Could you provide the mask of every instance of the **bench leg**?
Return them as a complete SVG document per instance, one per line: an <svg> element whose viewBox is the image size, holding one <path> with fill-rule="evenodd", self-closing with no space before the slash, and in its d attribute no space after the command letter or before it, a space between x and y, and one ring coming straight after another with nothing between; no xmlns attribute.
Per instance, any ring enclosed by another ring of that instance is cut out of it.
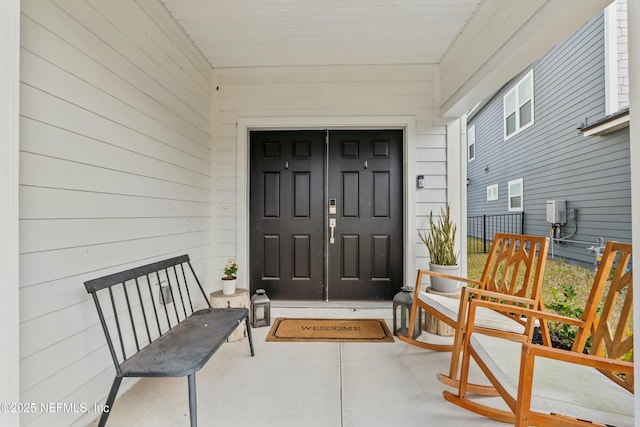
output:
<svg viewBox="0 0 640 427"><path fill-rule="evenodd" d="M104 427L106 423L108 417L112 409L115 399L123 378L117 375L114 379L111 389L108 396L99 422L98 427Z"/></svg>
<svg viewBox="0 0 640 427"><path fill-rule="evenodd" d="M195 377L195 373L191 373L193 374L188 375L189 402L190 418L190 423L191 427L197 427L197 407L196 390Z"/></svg>
<svg viewBox="0 0 640 427"><path fill-rule="evenodd" d="M251 355L251 356L255 356L252 338L251 326L250 323L248 315L245 319L246 325L247 335L250 347Z"/></svg>

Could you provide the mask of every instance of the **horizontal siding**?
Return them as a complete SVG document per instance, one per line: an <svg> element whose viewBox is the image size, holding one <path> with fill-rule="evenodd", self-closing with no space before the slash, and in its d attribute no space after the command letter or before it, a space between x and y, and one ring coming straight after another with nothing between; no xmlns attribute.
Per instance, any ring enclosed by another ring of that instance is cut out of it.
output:
<svg viewBox="0 0 640 427"><path fill-rule="evenodd" d="M127 19L127 15L122 13L125 9L133 15L144 16L146 11L133 2L121 2L123 8L118 12L118 19L111 18L113 2L75 2L71 0L60 0L33 7L37 2L28 2L23 5L24 25L32 23L43 26L45 31L58 35L67 47L63 52L69 49L86 53L91 51L91 60L78 67L79 76L83 80L100 79L102 75L92 67L97 66L110 70L112 75L128 75L129 89L135 92L143 91L151 100L157 101L157 108L173 104L176 112L167 116L176 121L184 116L191 118L189 127L199 123L205 141L208 130L206 123L208 109L206 79L199 85L185 88L184 82L196 82L200 73L189 75L183 72L178 75L170 75L176 64L170 65L168 69L157 62L162 52L159 46L153 51L146 51L142 45L148 45L149 37L135 35L134 33L143 30L132 26L124 32L119 28ZM47 48L49 43L58 43L56 40L37 40L44 35L33 31L25 48L31 48L31 43ZM56 59L55 63L63 65L67 62L74 63L79 59L67 56L61 60ZM119 91L123 82L115 82L114 90ZM141 103L140 107L148 107L146 103ZM192 95L200 92L200 96Z"/></svg>
<svg viewBox="0 0 640 427"><path fill-rule="evenodd" d="M549 235L550 226L546 221L546 200L558 199L567 200L568 208L578 209L577 232L575 222L570 220L563 230L563 237L575 232L571 239L595 243L596 239L630 241L631 219L630 156L629 131L624 129L603 137L584 138L577 128L585 121L592 122L605 116L603 19L601 15L587 23L575 34L552 50L534 64L535 124L505 142L503 138L503 96L516 80L506 86L479 112L470 119L468 125L476 126L476 159L468 164L468 216L507 213L507 181L523 177L524 190L525 232L533 234ZM594 256L585 249L591 244L556 244L553 251L556 257L587 265L593 264ZM486 186L499 183L499 201L486 202Z"/></svg>
<svg viewBox="0 0 640 427"><path fill-rule="evenodd" d="M57 127L49 121L45 123L22 116L20 140L22 151L75 162L80 164L95 166L106 169L158 179L162 179L172 183L189 185L199 188L206 188L209 184L208 162L191 156L167 146L155 144L155 148L152 140L143 138L136 140L137 135L122 128L106 128L99 131L95 128L92 136L82 133ZM50 97L32 98L32 102L53 101ZM47 140L48 144L41 144L42 140ZM118 133L118 129L124 132Z"/></svg>
<svg viewBox="0 0 640 427"><path fill-rule="evenodd" d="M170 163L206 175L209 167L208 158L200 158L177 144L159 140L149 136L146 132L109 119L105 119L102 115L73 104L28 85L22 85L20 94L21 102L29 105L29 109L23 112L22 116L31 120L42 122L51 127L55 132L59 129L80 135L84 138L94 140L124 149L120 153L130 152L147 156L164 163ZM21 129L26 127L21 124Z"/></svg>
<svg viewBox="0 0 640 427"><path fill-rule="evenodd" d="M103 403L115 373L92 302L83 287L83 281L166 257L189 253L206 286L211 287L211 76L209 66L160 5L154 2L115 0L110 2L66 0L28 0L22 2L21 36L20 199L20 389L22 402ZM52 414L23 414L21 424L27 426L55 426L86 425L96 414L64 413Z"/></svg>
<svg viewBox="0 0 640 427"><path fill-rule="evenodd" d="M410 142L415 148L416 174L425 174L427 188L416 193L417 227L424 227L425 218L431 208L437 210L447 201L446 127L434 125L434 92L435 66L423 66L399 65L395 66L346 66L219 69L215 71L214 95L219 106L213 169L214 179L214 202L212 208L217 226L216 233L218 265L223 265L226 258L236 257L236 183L237 127L238 119L244 117L271 117L416 116L416 138ZM425 264L426 254L420 254L417 266ZM416 238L416 232L409 232L408 237L413 242ZM411 178L407 188L411 191L416 185Z"/></svg>

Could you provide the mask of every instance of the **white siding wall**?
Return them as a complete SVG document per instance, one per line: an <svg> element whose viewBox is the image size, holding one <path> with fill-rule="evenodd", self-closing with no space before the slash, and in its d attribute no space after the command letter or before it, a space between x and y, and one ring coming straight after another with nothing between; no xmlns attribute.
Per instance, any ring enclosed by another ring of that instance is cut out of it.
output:
<svg viewBox="0 0 640 427"><path fill-rule="evenodd" d="M209 66L157 2L121 0L26 0L21 2L20 220L20 401L29 402L103 403L113 377L114 371L92 301L87 296L82 283L87 279L178 254L189 253L201 275L211 288L210 261L211 188L210 173L211 74ZM20 424L31 426L59 426L84 425L97 414L62 413L54 414L23 414Z"/></svg>
<svg viewBox="0 0 640 427"><path fill-rule="evenodd" d="M246 227L242 222L242 212L235 214L239 202L241 206L246 202L237 198L247 197L236 175L249 151L238 145L237 125L240 119L252 123L278 123L283 127L304 125L306 117L310 127L322 122L331 123L349 123L353 125L375 126L377 116L382 124L393 116L413 116L416 124L408 138L408 148L413 155L408 161L411 173L426 175L427 189L416 191L415 176L408 176L406 186L407 196L413 203L407 210L411 216L406 223L413 227L407 233L409 241L408 258L418 256L418 267L425 266L426 252L418 241L415 228L424 226L429 209L438 210L447 199L447 165L446 126L434 124L434 88L437 72L434 66L407 66L340 66L240 69L224 69L213 71L212 92L218 106L217 133L212 165L214 186L213 214L216 218L214 232L218 244L215 249L216 265L222 265L227 257L237 257L240 261L246 258L247 241L237 242L237 227ZM408 282L412 283L415 277L413 271L408 271ZM409 265L415 265L413 260L408 259ZM343 121L335 119L349 117Z"/></svg>

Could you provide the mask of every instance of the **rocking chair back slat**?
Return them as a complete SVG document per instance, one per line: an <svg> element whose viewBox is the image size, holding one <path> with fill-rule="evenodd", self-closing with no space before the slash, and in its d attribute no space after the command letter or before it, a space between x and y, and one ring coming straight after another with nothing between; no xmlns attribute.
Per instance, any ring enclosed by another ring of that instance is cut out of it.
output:
<svg viewBox="0 0 640 427"><path fill-rule="evenodd" d="M592 328L592 343L590 354L613 359L622 359L633 362L633 337L632 322L633 286L631 263L632 254L630 245L613 242L611 250L618 253L612 275L608 275L610 279L609 289L599 314L596 314ZM634 390L633 379L633 374L619 375L615 372L601 370L601 372L631 392ZM615 315L616 307L620 308L618 317ZM607 276L600 279L607 280Z"/></svg>
<svg viewBox="0 0 640 427"><path fill-rule="evenodd" d="M481 280L482 286L486 290L504 294L538 300L541 294L541 286L534 286L543 274L546 261L545 238L532 239L528 236L501 234L496 234ZM541 251L544 257L537 256Z"/></svg>

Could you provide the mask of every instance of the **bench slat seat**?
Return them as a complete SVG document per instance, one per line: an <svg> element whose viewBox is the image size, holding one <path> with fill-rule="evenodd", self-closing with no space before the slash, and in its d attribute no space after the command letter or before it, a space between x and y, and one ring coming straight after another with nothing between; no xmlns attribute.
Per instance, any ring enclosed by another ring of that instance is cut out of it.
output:
<svg viewBox="0 0 640 427"><path fill-rule="evenodd" d="M174 327L171 333L158 338L131 358L121 363L122 374L126 377L178 377L187 376L201 369L211 357L227 339L235 329L248 315L248 308L226 308L224 309L205 309L197 311Z"/></svg>

